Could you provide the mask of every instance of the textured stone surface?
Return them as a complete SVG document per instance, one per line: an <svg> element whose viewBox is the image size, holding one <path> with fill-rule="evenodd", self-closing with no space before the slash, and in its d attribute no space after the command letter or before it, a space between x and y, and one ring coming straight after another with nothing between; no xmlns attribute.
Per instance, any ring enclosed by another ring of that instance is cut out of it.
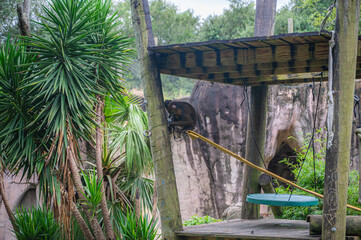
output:
<svg viewBox="0 0 361 240"><path fill-rule="evenodd" d="M222 214L229 206L239 204L243 193L241 188L243 168L242 164L199 140L191 141L188 136L178 137L173 140L172 148L177 180L177 185L181 204L182 218L187 219L194 214L203 215L209 215L220 218ZM305 135L312 132L313 118L316 108L319 83L311 84L273 86L269 88L267 125L265 149L265 161L267 166L271 162L276 162L286 156L294 155L302 146ZM245 153L245 146L247 119L247 103L244 99L244 92L243 87L239 87L198 81L189 100L198 113L198 122L194 131L199 133L219 144L244 157ZM317 129L325 128L327 113L327 85L324 81L321 88L316 125ZM356 143L356 135L353 134L351 154L351 169L357 169L358 155ZM357 81L356 86L356 95L361 96L361 82ZM284 166L276 165L281 174L288 175ZM358 117L354 122L354 128L359 122Z"/></svg>
<svg viewBox="0 0 361 240"><path fill-rule="evenodd" d="M186 219L195 214L205 215L206 214L216 217L220 217L225 209L233 203L240 202L241 198L239 193L242 180L242 174L243 168L242 164L199 140L192 141L186 135L182 141L173 140L172 149L175 166L179 195L181 204L182 218ZM242 124L247 121L247 115L244 115L245 109L245 104L241 104L244 98L242 88L226 85L208 83L198 81L194 89L193 93L189 101L193 106L198 114L198 122L194 130L215 142L243 156L245 152L245 134L246 126Z"/></svg>
<svg viewBox="0 0 361 240"><path fill-rule="evenodd" d="M10 206L14 213L18 207L22 205L25 209L35 205L38 201L38 194L36 189L35 178L28 182L22 181L20 176L16 177L4 175L4 180L5 190L9 200ZM3 203L2 202L0 209L0 240L7 240L16 239L11 231L12 227L10 222Z"/></svg>

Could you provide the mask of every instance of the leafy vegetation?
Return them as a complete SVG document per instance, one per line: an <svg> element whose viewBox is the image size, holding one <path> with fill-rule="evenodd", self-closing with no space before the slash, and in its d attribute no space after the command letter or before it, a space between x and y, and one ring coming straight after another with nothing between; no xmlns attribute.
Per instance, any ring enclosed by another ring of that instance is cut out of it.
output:
<svg viewBox="0 0 361 240"><path fill-rule="evenodd" d="M223 220L219 219L216 219L211 217L207 215L202 217L200 217L197 215L193 215L190 219L185 221L183 224L185 226L189 226L205 224L217 222L221 222Z"/></svg>
<svg viewBox="0 0 361 240"><path fill-rule="evenodd" d="M286 158L282 161L287 164L293 170L293 174L297 177L299 173L297 184L303 187L317 192L318 193L323 194L323 190L325 169L326 141L326 137L324 135L324 131L321 129L316 131L315 144L315 151L311 146L307 152L311 138L311 134L307 134L302 148L297 153L297 164L290 164ZM319 205L310 207L283 207L283 214L280 218L299 220L305 220L308 214L322 214L323 200L319 198ZM356 170L351 171L349 176L348 197L348 204L356 206L361 206L358 202L358 182L359 176ZM285 187L281 185L276 188L277 193L284 194L289 194L291 193L299 195L306 195L308 194L296 188L292 191L290 186ZM357 211L348 209L346 214L353 215L360 215L361 213ZM312 158L314 154L315 159Z"/></svg>
<svg viewBox="0 0 361 240"><path fill-rule="evenodd" d="M122 239L128 240L141 239L153 240L161 238L157 232L156 223L157 222L152 220L154 219L149 219L147 215L143 216L137 217L134 211L128 211L126 215L122 218L120 223L121 227L121 231Z"/></svg>
<svg viewBox="0 0 361 240"><path fill-rule="evenodd" d="M24 41L9 39L0 48L0 127L1 173L5 170L15 175L21 173L26 180L35 175L38 177L41 192L47 207L52 207L59 225L64 229L66 238L71 239L71 232L76 233L78 238L97 239L105 239L109 234L109 228L105 227L108 218L115 228L110 230L120 237L120 224L122 214L134 206L135 190L140 189L140 201L144 210L152 211L153 181L149 179L153 168L148 140L141 134L148 129L147 117L123 86L122 76L131 53L131 40L117 31L116 13L110 14L111 4L110 0L52 0L48 6L44 6L41 21L37 23L42 35L35 34L30 38L22 38ZM100 165L93 169L94 160L98 155L91 151L81 155L80 140L95 148L95 153L100 153ZM74 219L69 216L69 208L77 220L87 224L71 224ZM99 206L104 200L107 209ZM30 216L34 213L22 213ZM15 226L16 234L20 233ZM101 229L107 230L105 235ZM82 231L76 231L77 226ZM100 141L95 136L100 136ZM85 157L89 162L84 162Z"/></svg>
<svg viewBox="0 0 361 240"><path fill-rule="evenodd" d="M22 208L16 210L15 219L16 220L15 225L17 230L13 232L18 240L58 240L63 239L62 234L61 227L55 219L53 213L45 207L38 206L37 208L32 208L28 210Z"/></svg>

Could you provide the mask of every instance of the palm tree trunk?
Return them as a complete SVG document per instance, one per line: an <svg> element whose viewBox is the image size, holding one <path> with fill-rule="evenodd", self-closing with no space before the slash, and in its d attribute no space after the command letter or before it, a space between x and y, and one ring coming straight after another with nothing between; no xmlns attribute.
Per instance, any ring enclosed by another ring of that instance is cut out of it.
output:
<svg viewBox="0 0 361 240"><path fill-rule="evenodd" d="M68 191L66 190L63 183L61 182L60 181L61 191L66 199L68 199L68 204L70 204L70 207L72 215L73 215L78 223L81 230L87 240L95 240L95 239L84 219L76 205L72 200L72 199L71 195L70 197Z"/></svg>
<svg viewBox="0 0 361 240"><path fill-rule="evenodd" d="M84 235L87 240L95 240L95 239L92 234L86 223L76 205L74 202L72 202L71 211L73 215L78 223L80 227L80 228Z"/></svg>
<svg viewBox="0 0 361 240"><path fill-rule="evenodd" d="M96 162L98 178L98 181L102 181L103 179L102 153L103 151L102 146L103 148L103 138L104 140L103 132L101 128L102 124L102 120L104 113L103 114L104 101L103 97L97 95L98 103L96 107L96 124L97 122L96 131ZM114 232L111 224L109 211L107 205L105 193L104 182L104 180L101 185L102 196L101 203L101 209L103 214L103 218L105 227L105 231L108 238L109 239L114 239Z"/></svg>
<svg viewBox="0 0 361 240"><path fill-rule="evenodd" d="M74 159L73 155L73 151L68 146L67 153L69 163L69 167L72 173L75 187L76 187L78 194L80 200L84 202L86 199L84 195L83 196L84 190L78 168ZM84 204L83 203L82 207L87 218L94 233L96 239L99 240L106 240L99 223L96 218L96 217L95 213L94 215L90 212L88 207ZM71 143L70 139L69 142Z"/></svg>
<svg viewBox="0 0 361 240"><path fill-rule="evenodd" d="M3 170L3 166L1 166L0 177L0 194L4 203L5 208L8 215L11 223L14 230L18 230L17 229L15 222L16 222L13 214L11 210L10 205L6 196L4 186Z"/></svg>

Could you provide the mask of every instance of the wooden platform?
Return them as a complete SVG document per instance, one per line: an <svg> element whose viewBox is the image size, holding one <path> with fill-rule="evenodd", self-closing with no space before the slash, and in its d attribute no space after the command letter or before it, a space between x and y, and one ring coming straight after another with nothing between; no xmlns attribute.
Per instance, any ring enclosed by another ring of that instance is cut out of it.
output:
<svg viewBox="0 0 361 240"><path fill-rule="evenodd" d="M220 40L151 47L147 49L157 54L157 64L161 73L171 75L214 82L236 85L258 86L258 85L281 84L301 83L321 80L320 72L323 72L323 81L327 80L329 49L329 41L331 38L331 34L327 32L310 32L306 33L296 33L271 36L244 38L229 40ZM359 38L359 42L357 50L357 63L356 78L361 78L361 38Z"/></svg>
<svg viewBox="0 0 361 240"><path fill-rule="evenodd" d="M238 240L253 239L293 239L306 240L321 239L321 236L313 235L314 236L309 235L309 225L306 221L275 219L262 219L258 220L234 220L202 225L185 227L184 231L176 233L183 240L227 240L240 239ZM348 240L355 240L360 239L357 237L347 237Z"/></svg>

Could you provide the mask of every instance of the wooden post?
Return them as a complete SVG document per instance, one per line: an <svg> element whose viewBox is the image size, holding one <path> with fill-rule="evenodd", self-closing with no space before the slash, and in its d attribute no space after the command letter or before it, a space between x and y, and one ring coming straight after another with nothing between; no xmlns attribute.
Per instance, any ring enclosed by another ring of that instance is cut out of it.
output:
<svg viewBox="0 0 361 240"><path fill-rule="evenodd" d="M346 235L349 236L360 236L361 238L361 216L346 216ZM322 231L322 215L308 215L307 218L307 223L308 221L310 223L309 227L310 235L320 235Z"/></svg>
<svg viewBox="0 0 361 240"><path fill-rule="evenodd" d="M248 118L246 148L246 159L249 159L253 163L259 166L262 164L261 155L263 158L264 152L265 131L266 125L267 103L267 98L268 86L250 87L250 112ZM257 0L256 5L255 30L255 36L268 36L273 35L277 0ZM260 186L258 183L258 178L260 174L258 171L247 166L245 166L244 177L244 193L242 199L242 219L255 219L260 218L259 205L248 203L246 201L246 194L260 193Z"/></svg>
<svg viewBox="0 0 361 240"><path fill-rule="evenodd" d="M266 174L262 174L259 176L259 180L258 180L260 185L263 190L264 193L276 193L274 188L272 185L272 177ZM278 206L271 206L272 212L275 218L278 218L282 216L282 207Z"/></svg>
<svg viewBox="0 0 361 240"><path fill-rule="evenodd" d="M358 147L359 160L358 167L359 176L361 176L361 127L358 127L355 131L357 137ZM361 177L359 177L359 194L358 203L361 203Z"/></svg>
<svg viewBox="0 0 361 240"><path fill-rule="evenodd" d="M131 6L133 24L136 38L138 57L142 67L141 76L143 84L150 130L151 135L150 139L152 155L154 163L154 170L156 181L156 185L158 197L158 206L160 214L163 239L169 240L178 239L173 232L182 230L182 224L177 189L173 163L172 156L170 139L167 124L167 120L164 105L163 95L159 70L156 64L156 55L148 51L148 47L155 46L152 30L148 1L146 0L130 0Z"/></svg>
<svg viewBox="0 0 361 240"><path fill-rule="evenodd" d="M332 86L334 101L334 119L332 127L334 134L332 145L326 150L326 158L324 188L323 224L322 233L322 238L327 240L336 239L345 239L346 231L346 211L348 182L350 155L352 127L352 119L355 83L356 61L359 17L360 5L359 0L339 0L335 3L337 8L336 13L335 44L333 51L333 79Z"/></svg>
<svg viewBox="0 0 361 240"><path fill-rule="evenodd" d="M293 18L288 18L288 33L293 33Z"/></svg>

